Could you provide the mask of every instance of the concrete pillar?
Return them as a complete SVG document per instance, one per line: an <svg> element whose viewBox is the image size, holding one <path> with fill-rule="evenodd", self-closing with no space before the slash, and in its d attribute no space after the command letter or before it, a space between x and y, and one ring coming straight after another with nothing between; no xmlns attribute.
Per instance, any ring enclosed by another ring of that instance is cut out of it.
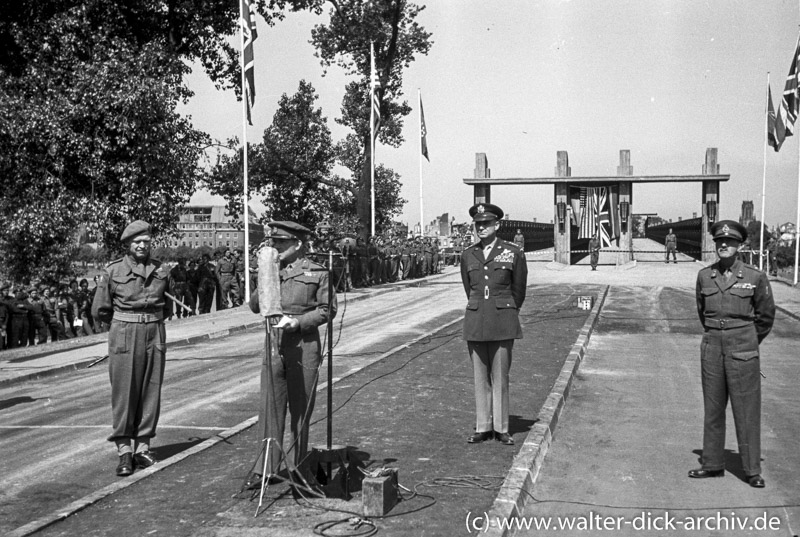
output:
<svg viewBox="0 0 800 537"><path fill-rule="evenodd" d="M620 222L620 234L618 246L617 265L622 265L633 261L632 234L632 216L633 212L632 195L632 182L620 181L618 184L619 196L618 200L621 208L623 203L627 203L629 208L628 213L628 219L627 223ZM633 168L630 162L630 150L620 150L620 163L617 169L617 176L633 176ZM618 210L613 207L612 210Z"/></svg>
<svg viewBox="0 0 800 537"><path fill-rule="evenodd" d="M720 210L719 199L719 181L716 180L702 181L702 213L701 236L702 261L708 263L716 261L716 255L714 252L714 245L710 229L711 225L719 219ZM707 148L704 164L702 170L702 175L715 175L719 174L719 166L717 162L717 148ZM709 214L709 208L714 214Z"/></svg>
<svg viewBox="0 0 800 537"><path fill-rule="evenodd" d="M488 166L488 160L485 153L476 153L476 163L474 173L474 178L490 178L491 176L490 170ZM474 204L483 203L491 203L491 189L489 184L476 184L474 187Z"/></svg>
<svg viewBox="0 0 800 537"><path fill-rule="evenodd" d="M566 208L570 206L569 201L569 183L555 183L554 188L554 261L568 265L571 263L571 237L570 218ZM555 175L559 177L571 177L571 171L568 160L568 155L566 151L557 151L557 165L555 169ZM558 208L560 203L564 204L564 219L563 223L559 222L559 213Z"/></svg>

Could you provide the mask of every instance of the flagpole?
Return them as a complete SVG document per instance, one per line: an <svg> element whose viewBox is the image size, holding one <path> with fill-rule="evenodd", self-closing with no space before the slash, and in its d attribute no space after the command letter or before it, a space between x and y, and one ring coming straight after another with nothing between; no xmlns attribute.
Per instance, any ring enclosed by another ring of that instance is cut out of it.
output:
<svg viewBox="0 0 800 537"><path fill-rule="evenodd" d="M418 87L419 124L419 128L418 131L420 132L419 141L420 146L419 157L419 193L420 217L421 235L425 235L424 215L423 204L423 165L422 161L423 155L423 140L421 135L422 129L422 114L421 91Z"/></svg>
<svg viewBox="0 0 800 537"><path fill-rule="evenodd" d="M248 105L247 84L245 70L244 45L244 29L242 23L245 20L243 11L245 3L240 1L240 40L242 104L242 109L243 167L243 191L242 195L244 226L244 251L243 255L245 264L244 278L245 282L244 302L249 303L250 289L249 266L249 222L248 199L248 159L247 136L247 109Z"/></svg>
<svg viewBox="0 0 800 537"><path fill-rule="evenodd" d="M373 237L376 233L375 224L375 161L374 155L375 151L375 134L374 130L375 120L374 113L375 115L373 100L375 96L375 73L374 44L371 40L370 46L371 62L369 106L370 104L370 166L371 176L370 189L371 211L371 234Z"/></svg>
<svg viewBox="0 0 800 537"><path fill-rule="evenodd" d="M766 181L767 152L769 123L769 96L770 74L771 73L767 72L767 98L765 106L765 122L764 137L763 160L762 190L761 197L761 223L759 249L759 270L763 270L763 260L764 256L763 252L765 217L765 203Z"/></svg>

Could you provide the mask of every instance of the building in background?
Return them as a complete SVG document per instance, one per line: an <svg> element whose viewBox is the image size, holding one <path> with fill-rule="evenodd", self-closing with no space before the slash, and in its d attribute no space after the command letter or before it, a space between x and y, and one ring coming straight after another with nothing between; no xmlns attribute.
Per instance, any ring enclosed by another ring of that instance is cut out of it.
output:
<svg viewBox="0 0 800 537"><path fill-rule="evenodd" d="M754 213L754 206L753 201L743 201L742 204L741 214L739 218L739 223L747 228L749 224L755 220Z"/></svg>
<svg viewBox="0 0 800 537"><path fill-rule="evenodd" d="M203 246L214 248L222 246L233 248L244 248L244 229L240 219L234 219L225 214L225 205L189 205L181 208L180 212L178 228L181 234L180 238L171 238L167 245L171 247L185 246L195 248ZM256 216L252 208L248 208L249 218L249 243L256 246L264 240L264 226L257 222Z"/></svg>

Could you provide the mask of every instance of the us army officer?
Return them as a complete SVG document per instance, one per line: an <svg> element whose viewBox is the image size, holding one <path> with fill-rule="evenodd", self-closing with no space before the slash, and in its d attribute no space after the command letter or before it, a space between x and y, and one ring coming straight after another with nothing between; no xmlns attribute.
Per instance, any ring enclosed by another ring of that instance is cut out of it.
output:
<svg viewBox="0 0 800 537"><path fill-rule="evenodd" d="M464 318L463 333L473 365L477 416L475 431L468 439L468 443L477 443L494 438L507 445L513 445L514 441L509 432L509 374L514 339L523 338L518 314L526 296L527 267L524 255L518 245L497 238L497 230L504 213L498 206L486 203L473 206L469 212L474 222L479 242L464 250L461 257L461 275L468 302Z"/></svg>

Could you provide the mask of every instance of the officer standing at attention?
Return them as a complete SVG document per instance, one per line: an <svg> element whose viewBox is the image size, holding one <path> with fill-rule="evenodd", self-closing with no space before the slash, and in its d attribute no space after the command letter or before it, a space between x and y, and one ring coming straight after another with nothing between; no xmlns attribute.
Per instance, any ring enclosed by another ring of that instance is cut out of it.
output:
<svg viewBox="0 0 800 537"><path fill-rule="evenodd" d="M701 374L704 404L704 422L702 468L689 470L689 478L719 477L724 475L725 453L725 426L727 402L730 397L742 466L748 482L753 487L762 488L766 485L761 475L760 425L761 409L760 344L772 329L775 313L775 305L767 275L743 263L738 257L738 248L747 237L746 228L735 221L723 220L714 224L711 229L718 261L698 273L696 288L697 311L705 331L701 346Z"/></svg>
<svg viewBox="0 0 800 537"><path fill-rule="evenodd" d="M673 231L671 227L668 233L665 238L665 263L668 263L670 254L671 252L673 259L674 263L677 264L676 252L677 250L677 238Z"/></svg>
<svg viewBox="0 0 800 537"><path fill-rule="evenodd" d="M466 440L470 443L477 443L494 438L506 445L513 445L514 441L509 432L509 373L514 339L523 338L518 313L526 297L527 267L523 251L513 243L497 238L498 225L504 213L499 207L487 203L474 206L468 211L474 222L479 242L464 250L461 259L461 277L468 298L463 327L463 338L467 343L474 371L476 410L477 417L475 432Z"/></svg>
<svg viewBox="0 0 800 537"><path fill-rule="evenodd" d="M590 254L590 258L591 270L595 271L598 263L599 257L599 253L601 246L600 240L598 238L596 232L592 237L589 242L588 247Z"/></svg>
<svg viewBox="0 0 800 537"><path fill-rule="evenodd" d="M513 241L518 247L524 251L525 240L524 236L521 231L522 230L518 228L515 235L513 239Z"/></svg>
<svg viewBox="0 0 800 537"><path fill-rule="evenodd" d="M97 286L92 305L92 317L111 325L108 336L112 407L112 433L108 439L116 444L120 462L115 470L118 477L132 474L135 467L144 468L157 462L150 450L150 441L155 435L160 412L161 389L165 359L165 332L164 323L165 293L168 283L168 270L160 261L150 257L151 243L151 227L146 221L138 220L128 225L122 233L121 240L129 249L125 256L110 263L97 281Z"/></svg>
<svg viewBox="0 0 800 537"><path fill-rule="evenodd" d="M273 386L264 395L267 399L261 402L259 416L259 439L273 438L281 445L284 434L287 405L290 415L291 443L286 452L293 452L294 465L299 466L307 454L309 426L314 406L319 367L322 360L319 327L335 316L337 308L335 292L329 309L328 298L329 277L327 269L307 258L304 244L311 231L300 224L288 221L273 221L268 224L273 247L278 251L280 259L280 300L286 326L277 330L279 356L273 356L271 361ZM268 455L267 474L276 474L282 457L276 446ZM255 473L248 477L246 484L248 488L260 488L262 475ZM254 313L260 313L258 294L256 290L251 293L249 305ZM263 468L263 459L259 458L255 466L259 470Z"/></svg>

